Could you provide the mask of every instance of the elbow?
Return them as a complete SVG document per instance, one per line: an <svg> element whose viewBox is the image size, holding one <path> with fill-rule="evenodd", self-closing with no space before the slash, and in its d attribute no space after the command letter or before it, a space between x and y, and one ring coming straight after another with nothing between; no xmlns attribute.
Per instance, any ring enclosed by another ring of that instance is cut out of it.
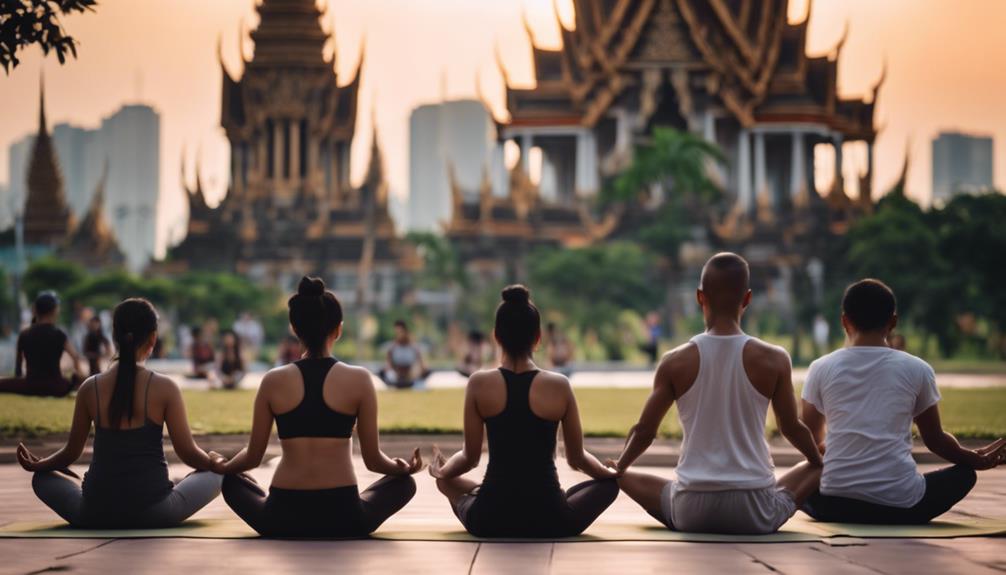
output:
<svg viewBox="0 0 1006 575"><path fill-rule="evenodd" d="M463 454L465 459L465 464L466 472L471 470L475 468L479 465L482 455L481 450L474 450L474 452L465 450Z"/></svg>

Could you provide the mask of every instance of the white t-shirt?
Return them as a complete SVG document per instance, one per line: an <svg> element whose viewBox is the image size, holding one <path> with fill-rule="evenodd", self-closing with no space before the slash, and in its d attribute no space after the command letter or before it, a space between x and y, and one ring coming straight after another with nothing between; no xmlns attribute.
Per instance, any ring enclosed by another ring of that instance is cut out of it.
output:
<svg viewBox="0 0 1006 575"><path fill-rule="evenodd" d="M883 347L856 346L840 349L811 363L801 395L827 418L826 450L820 489L822 494L847 497L900 508L909 508L921 500L925 492L925 482L911 456L912 444L911 431L914 418L939 401L940 395L936 386L934 370L926 362L907 353Z"/></svg>

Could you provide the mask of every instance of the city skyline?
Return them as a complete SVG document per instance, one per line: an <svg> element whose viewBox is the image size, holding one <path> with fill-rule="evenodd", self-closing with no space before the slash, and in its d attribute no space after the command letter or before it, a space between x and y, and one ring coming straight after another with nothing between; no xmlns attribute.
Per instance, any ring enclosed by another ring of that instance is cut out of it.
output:
<svg viewBox="0 0 1006 575"><path fill-rule="evenodd" d="M216 57L217 35L222 36L223 61L232 74L240 74L237 34L242 18L245 32L255 25L253 2L199 3L201 19L180 18L196 11L196 2L150 2L139 5L107 0L94 13L68 19L65 25L81 42L79 58L60 68L53 58L44 63L51 122L92 126L124 102L145 101L162 112L163 125L159 247L184 224L185 210L178 169L184 152L191 167L199 154L211 203L220 199L226 186L228 149L219 122L220 69ZM918 3L891 1L878 6L864 2L815 2L807 46L817 55L834 49L848 21L849 35L844 47L839 76L842 94L863 95L880 75L886 54L888 79L880 99L875 191L885 193L900 171L906 143L911 140L912 167L908 182L909 193L922 200L929 199L929 139L946 129L988 133L1000 140L1006 139L1006 113L994 104L997 87L1006 87L1006 68L988 60L1006 54L1003 38L975 29L1001 20L988 15L1006 12L1004 5L990 2L955 6L932 2L926 10L915 9ZM502 81L494 56L495 39L512 85L530 84L530 41L523 27L521 6L484 2L386 0L373 3L330 2L324 25L335 30L340 75L349 76L356 64L366 33L366 51L352 173L354 182L363 178L369 145L371 109L375 106L393 194L400 198L408 193L408 114L422 103L476 96L476 75L481 79L481 92L498 118L504 114ZM0 78L0 150L31 131L42 55L33 49L11 75ZM558 35L550 1L527 0L524 11L538 46L558 46ZM156 31L116 25L146 16L159 18ZM567 26L571 25L572 3L559 1L557 10ZM797 1L790 4L790 20L802 19L807 3ZM1006 158L1000 149L995 159L996 175L1006 174ZM0 158L0 181L9 185L5 153ZM854 160L846 164L847 179L857 167ZM172 41L183 32L188 41L184 46ZM250 56L252 46L246 37L243 50ZM121 65L106 65L113 55Z"/></svg>

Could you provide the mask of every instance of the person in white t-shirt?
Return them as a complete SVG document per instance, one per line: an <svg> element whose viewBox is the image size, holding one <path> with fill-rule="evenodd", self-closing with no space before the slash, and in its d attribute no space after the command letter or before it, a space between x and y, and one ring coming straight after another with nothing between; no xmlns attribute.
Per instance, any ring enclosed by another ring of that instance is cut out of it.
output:
<svg viewBox="0 0 1006 575"><path fill-rule="evenodd" d="M801 509L819 521L880 524L921 524L946 512L969 493L976 481L976 470L990 469L1004 461L1006 442L1002 439L978 450L967 449L941 427L935 372L924 360L889 346L887 339L897 323L895 294L888 286L878 280L864 279L846 288L842 303L842 324L847 336L847 346L812 362L803 387L802 421L811 429L825 458L819 492L810 496ZM914 420L928 450L956 465L923 475L919 473L912 457L912 424Z"/></svg>
<svg viewBox="0 0 1006 575"><path fill-rule="evenodd" d="M749 264L737 254L719 253L705 263L696 296L704 316L706 331L663 356L655 373L653 390L616 463L621 489L662 524L677 531L743 534L769 534L779 529L818 486L822 462L812 434L798 419L798 405L791 378L793 368L787 351L743 333L740 320L751 299ZM627 469L650 446L671 405L676 402L684 433L675 480ZM781 434L808 459L777 479L765 433L766 415L771 404Z"/></svg>

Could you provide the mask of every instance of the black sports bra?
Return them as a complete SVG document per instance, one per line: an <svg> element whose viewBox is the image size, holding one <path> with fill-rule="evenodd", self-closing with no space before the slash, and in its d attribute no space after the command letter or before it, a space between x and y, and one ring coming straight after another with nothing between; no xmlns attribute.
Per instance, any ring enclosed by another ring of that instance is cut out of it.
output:
<svg viewBox="0 0 1006 575"><path fill-rule="evenodd" d="M303 437L326 437L349 438L356 423L356 416L335 411L325 404L323 396L323 387L328 371L339 361L331 357L323 358L306 358L294 362L301 372L304 386L304 395L300 404L292 410L275 416L279 438L284 439Z"/></svg>

